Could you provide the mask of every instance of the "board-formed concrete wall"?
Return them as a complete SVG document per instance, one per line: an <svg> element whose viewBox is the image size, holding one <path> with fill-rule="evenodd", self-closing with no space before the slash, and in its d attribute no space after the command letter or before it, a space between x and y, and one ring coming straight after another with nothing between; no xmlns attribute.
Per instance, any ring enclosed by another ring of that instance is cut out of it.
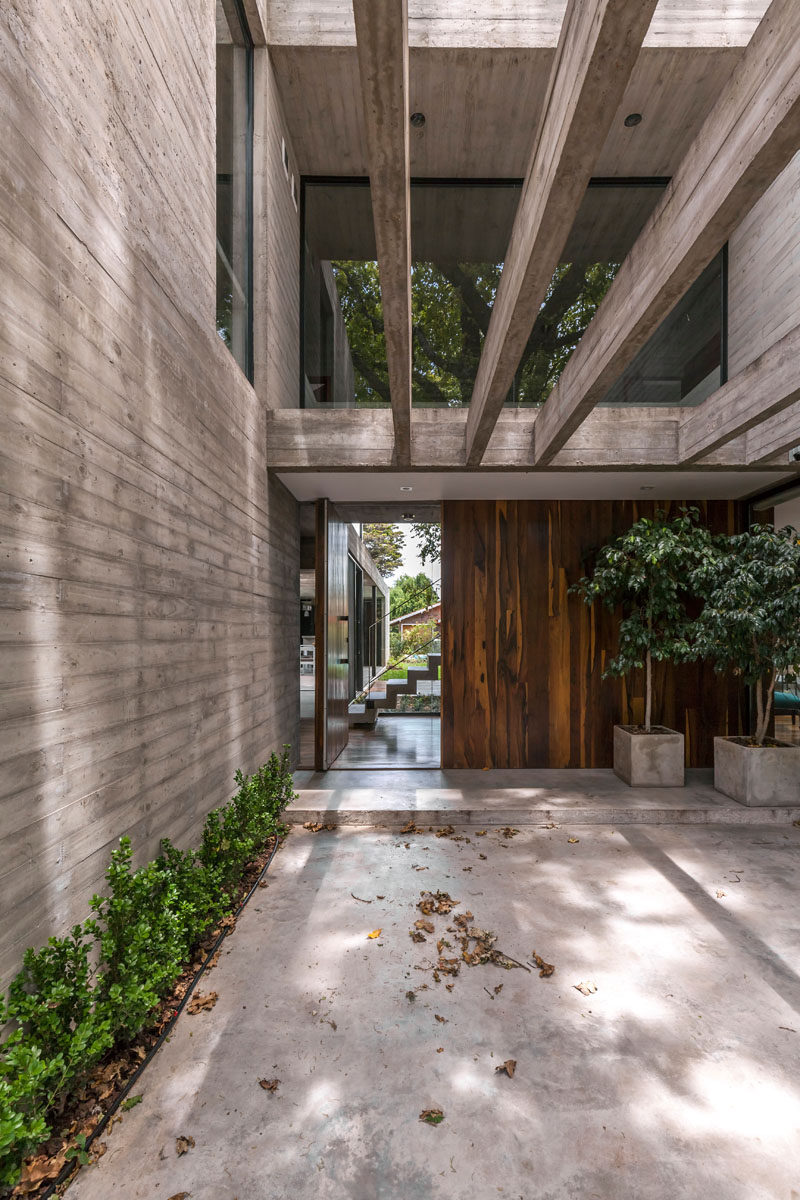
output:
<svg viewBox="0 0 800 1200"><path fill-rule="evenodd" d="M729 377L733 376L757 358L782 337L800 325L800 151L748 214L729 241Z"/></svg>
<svg viewBox="0 0 800 1200"><path fill-rule="evenodd" d="M119 835L132 835L138 861L154 856L164 835L183 845L194 843L206 812L231 796L235 768L252 770L285 741L296 741L299 542L297 504L266 471L265 409L278 366L273 362L257 397L214 330L215 210L215 26L214 3L118 1L6 0L0 13L0 85L3 135L0 141L0 221L3 268L0 317L0 986L17 967L23 950L83 918ZM261 78L271 68L262 49ZM286 323L286 345L297 337Z"/></svg>

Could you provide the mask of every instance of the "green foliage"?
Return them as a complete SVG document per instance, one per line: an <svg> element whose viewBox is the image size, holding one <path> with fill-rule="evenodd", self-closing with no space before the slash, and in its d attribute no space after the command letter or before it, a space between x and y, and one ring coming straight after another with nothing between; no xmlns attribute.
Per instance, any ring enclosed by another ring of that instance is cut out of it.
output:
<svg viewBox="0 0 800 1200"><path fill-rule="evenodd" d="M766 735L777 677L781 675L786 683L796 682L800 668L800 543L797 532L789 527L778 530L766 525L755 525L747 532L718 540L714 557L700 562L693 572L693 582L705 600L695 631L696 654L711 660L718 671L731 670L756 690L756 719L754 739L761 746Z"/></svg>
<svg viewBox="0 0 800 1200"><path fill-rule="evenodd" d="M178 850L164 839L160 858L133 871L131 839L122 837L106 873L109 894L92 898L93 917L62 938L51 938L42 950L26 950L21 971L11 985L5 1002L0 997L0 1025L11 1028L0 1049L0 1187L14 1186L22 1160L50 1135L50 1111L87 1077L108 1051L129 1041L146 1025L156 1005L169 992L202 935L233 907L233 891L246 864L271 836L280 831L279 814L293 796L287 748L250 777L236 771L238 789L231 802L207 815L200 852ZM73 1155L80 1161L86 1145L78 1146Z"/></svg>
<svg viewBox="0 0 800 1200"><path fill-rule="evenodd" d="M390 616L392 620L405 615L431 606L437 603L439 598L429 577L421 571L416 576L402 575L391 588L390 597Z"/></svg>
<svg viewBox="0 0 800 1200"><path fill-rule="evenodd" d="M381 574L387 577L393 575L402 564L402 553L406 536L398 525L386 523L366 523L362 529L362 540Z"/></svg>
<svg viewBox="0 0 800 1200"><path fill-rule="evenodd" d="M611 609L620 604L625 614L619 628L619 651L604 673L604 677L625 675L635 668L646 668L646 730L651 728L652 686L652 661L687 661L694 656L693 635L694 625L688 611L690 578L704 567L713 552L713 542L709 531L698 523L699 511L690 507L671 519L659 511L654 518L641 518L624 534L600 550L591 576L584 577L569 590L582 595L588 605L600 599Z"/></svg>
<svg viewBox="0 0 800 1200"><path fill-rule="evenodd" d="M419 262L412 266L412 320L413 330L412 397L414 405L460 406L469 404L503 264L481 263L436 264ZM557 268L522 357L509 400L521 404L540 404L546 399L614 278L619 264L605 263L582 265L565 263ZM358 406L389 405L390 399L382 307L377 262L337 261L332 263L355 371L355 401Z"/></svg>
<svg viewBox="0 0 800 1200"><path fill-rule="evenodd" d="M421 560L424 565L429 559L433 564L441 559L441 527L440 523L424 522L414 522L412 526L412 533L416 540Z"/></svg>

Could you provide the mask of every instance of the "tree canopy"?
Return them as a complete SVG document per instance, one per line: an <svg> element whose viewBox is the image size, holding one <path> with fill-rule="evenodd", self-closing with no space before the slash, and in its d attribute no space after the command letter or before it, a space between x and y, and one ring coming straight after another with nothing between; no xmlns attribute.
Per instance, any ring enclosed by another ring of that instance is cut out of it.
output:
<svg viewBox="0 0 800 1200"><path fill-rule="evenodd" d="M362 540L381 574L385 576L392 576L402 564L405 535L403 531L398 525L386 523L366 523L362 529Z"/></svg>
<svg viewBox="0 0 800 1200"><path fill-rule="evenodd" d="M412 268L413 375L411 396L415 405L463 406L469 402L503 264L459 263L447 264L415 263ZM540 404L546 399L616 274L618 263L598 263L583 265L564 263L556 270L527 345L509 398L512 403ZM355 401L358 406L381 406L390 403L383 318L377 262L365 261L332 261L355 372Z"/></svg>
<svg viewBox="0 0 800 1200"><path fill-rule="evenodd" d="M412 524L412 533L417 542L421 561L425 565L429 559L432 563L439 562L441 555L441 524L430 522L416 522Z"/></svg>
<svg viewBox="0 0 800 1200"><path fill-rule="evenodd" d="M438 603L438 597L432 582L425 573L420 572L416 576L404 575L400 577L391 589L390 600L390 615L391 619L411 613Z"/></svg>

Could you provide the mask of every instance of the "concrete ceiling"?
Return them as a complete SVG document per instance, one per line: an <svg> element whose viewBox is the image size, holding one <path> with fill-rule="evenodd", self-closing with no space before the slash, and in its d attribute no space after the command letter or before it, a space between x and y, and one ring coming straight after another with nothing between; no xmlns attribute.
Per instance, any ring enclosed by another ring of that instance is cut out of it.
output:
<svg viewBox="0 0 800 1200"><path fill-rule="evenodd" d="M335 502L396 502L402 498L404 508L411 509L417 504L445 499L561 499L592 500L615 499L738 499L748 497L796 478L796 474L780 471L746 472L709 472L688 470L668 472L552 472L546 471L519 473L485 472L281 472L278 477L300 501L326 497ZM401 487L411 487L413 491L401 493Z"/></svg>
<svg viewBox="0 0 800 1200"><path fill-rule="evenodd" d="M416 48L410 52L410 106L426 115L425 128L411 130L411 174L419 177L517 178L525 175L553 56L553 49L531 46L512 48ZM661 176L673 173L743 51L741 45L676 47L658 45L643 48L607 140L599 152L594 174L607 176ZM302 175L365 175L367 166L355 46L307 45L272 45L270 50L281 94L288 132ZM631 112L642 113L642 124L626 129L623 118Z"/></svg>

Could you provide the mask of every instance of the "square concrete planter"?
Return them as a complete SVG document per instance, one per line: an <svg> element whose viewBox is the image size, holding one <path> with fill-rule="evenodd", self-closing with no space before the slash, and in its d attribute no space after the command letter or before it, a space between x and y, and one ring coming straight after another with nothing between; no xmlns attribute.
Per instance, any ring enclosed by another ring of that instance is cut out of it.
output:
<svg viewBox="0 0 800 1200"><path fill-rule="evenodd" d="M614 751L613 756L614 772L625 782L634 787L679 787L684 785L684 734L654 725L650 733L639 732L638 727L615 725L614 730Z"/></svg>
<svg viewBox="0 0 800 1200"><path fill-rule="evenodd" d="M752 747L728 738L714 737L714 788L745 806L786 807L800 806L800 746L789 745Z"/></svg>

